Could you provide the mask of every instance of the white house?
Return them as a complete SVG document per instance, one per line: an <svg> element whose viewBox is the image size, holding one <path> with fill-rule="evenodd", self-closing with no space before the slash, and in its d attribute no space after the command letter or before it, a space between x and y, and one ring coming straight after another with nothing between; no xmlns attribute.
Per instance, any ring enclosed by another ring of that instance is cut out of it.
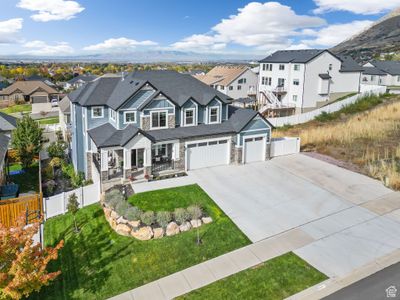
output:
<svg viewBox="0 0 400 300"><path fill-rule="evenodd" d="M349 57L343 57L335 55L328 50L312 49L307 50L290 50L278 51L260 61L260 65L258 89L258 99L260 104L263 105L263 112L270 112L275 115L281 112L288 114L305 112L317 108L346 94L354 92L359 92L360 84L360 80L362 68L353 60Z"/></svg>
<svg viewBox="0 0 400 300"><path fill-rule="evenodd" d="M217 66L210 70L207 74L203 75L197 75L194 77L219 91L234 99L245 98L252 96L256 97L258 76L250 68L246 66L228 65L220 65L222 66Z"/></svg>
<svg viewBox="0 0 400 300"><path fill-rule="evenodd" d="M362 83L365 84L379 85L388 86L400 86L400 61L372 61L367 63L363 65L364 70L362 74Z"/></svg>
<svg viewBox="0 0 400 300"><path fill-rule="evenodd" d="M95 75L83 74L85 75L80 75L76 77L73 78L67 82L65 82L63 87L65 90L69 90L76 89L80 87L86 83L94 80L99 77Z"/></svg>

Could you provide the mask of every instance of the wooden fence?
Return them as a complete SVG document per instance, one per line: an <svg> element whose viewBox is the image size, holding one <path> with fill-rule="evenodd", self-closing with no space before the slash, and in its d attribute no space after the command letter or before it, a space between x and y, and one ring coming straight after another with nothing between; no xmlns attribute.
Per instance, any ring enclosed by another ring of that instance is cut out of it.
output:
<svg viewBox="0 0 400 300"><path fill-rule="evenodd" d="M34 194L30 195L22 196L18 198L14 198L5 200L0 200L0 223L8 227L15 225L18 218L23 214L26 218L27 223L31 223L39 217L43 215L43 209L42 194Z"/></svg>

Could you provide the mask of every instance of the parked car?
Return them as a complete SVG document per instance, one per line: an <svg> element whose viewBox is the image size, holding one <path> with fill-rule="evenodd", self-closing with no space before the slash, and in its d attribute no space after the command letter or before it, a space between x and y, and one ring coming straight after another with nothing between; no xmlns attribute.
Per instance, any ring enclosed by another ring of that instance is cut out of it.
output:
<svg viewBox="0 0 400 300"><path fill-rule="evenodd" d="M54 107L58 107L58 99L52 99L51 102L51 106Z"/></svg>

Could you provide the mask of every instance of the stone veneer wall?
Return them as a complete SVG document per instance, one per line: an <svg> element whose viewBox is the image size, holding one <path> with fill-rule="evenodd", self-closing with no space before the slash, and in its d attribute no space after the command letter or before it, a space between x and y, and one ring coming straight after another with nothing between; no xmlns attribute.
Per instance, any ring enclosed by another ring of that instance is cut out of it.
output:
<svg viewBox="0 0 400 300"><path fill-rule="evenodd" d="M242 160L243 147L236 147L235 145L234 150L234 154L235 152L234 159L235 163L237 164L241 164L243 163Z"/></svg>
<svg viewBox="0 0 400 300"><path fill-rule="evenodd" d="M271 158L271 143L267 143L266 148L266 155L265 159L268 160L272 159Z"/></svg>
<svg viewBox="0 0 400 300"><path fill-rule="evenodd" d="M150 130L150 116L142 116L141 121L141 129L144 130Z"/></svg>
<svg viewBox="0 0 400 300"><path fill-rule="evenodd" d="M88 180L92 179L92 166L93 154L91 152L87 152L86 155L86 163L87 167L86 165L87 170L86 179Z"/></svg>

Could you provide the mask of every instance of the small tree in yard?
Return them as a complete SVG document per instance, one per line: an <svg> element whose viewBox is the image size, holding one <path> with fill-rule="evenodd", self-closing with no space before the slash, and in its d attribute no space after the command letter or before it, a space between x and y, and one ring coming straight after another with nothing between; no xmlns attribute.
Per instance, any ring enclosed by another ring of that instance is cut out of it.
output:
<svg viewBox="0 0 400 300"><path fill-rule="evenodd" d="M54 248L49 248L42 249L40 243L33 245L33 236L38 232L40 223L37 222L29 226L25 226L25 215L20 215L15 226L8 228L0 223L0 299L19 299L27 297L34 291L39 291L41 287L47 285L57 277L62 272L47 272L47 264L52 260L56 260L58 256L58 252L63 246L64 242L60 241Z"/></svg>
<svg viewBox="0 0 400 300"><path fill-rule="evenodd" d="M76 218L76 213L78 212L79 208L79 204L77 200L78 198L75 193L72 193L68 198L67 210L72 213L74 221L75 231L75 232L79 232L79 228L77 227Z"/></svg>
<svg viewBox="0 0 400 300"><path fill-rule="evenodd" d="M58 142L53 142L48 146L47 151L49 155L50 158L55 158L55 157L63 159L65 156L65 150L67 149L67 145L65 142L61 141L56 141Z"/></svg>
<svg viewBox="0 0 400 300"><path fill-rule="evenodd" d="M189 215L192 219L193 220L197 220L201 218L202 214L202 210L200 206L198 205L192 205L187 208L187 211ZM199 231L199 227L197 227L197 244L200 244L201 242Z"/></svg>
<svg viewBox="0 0 400 300"><path fill-rule="evenodd" d="M17 150L19 158L24 168L29 167L32 163L35 156L38 155L42 147L42 136L43 130L39 127L38 123L28 116L24 116L18 123L16 128L12 134L12 147Z"/></svg>

